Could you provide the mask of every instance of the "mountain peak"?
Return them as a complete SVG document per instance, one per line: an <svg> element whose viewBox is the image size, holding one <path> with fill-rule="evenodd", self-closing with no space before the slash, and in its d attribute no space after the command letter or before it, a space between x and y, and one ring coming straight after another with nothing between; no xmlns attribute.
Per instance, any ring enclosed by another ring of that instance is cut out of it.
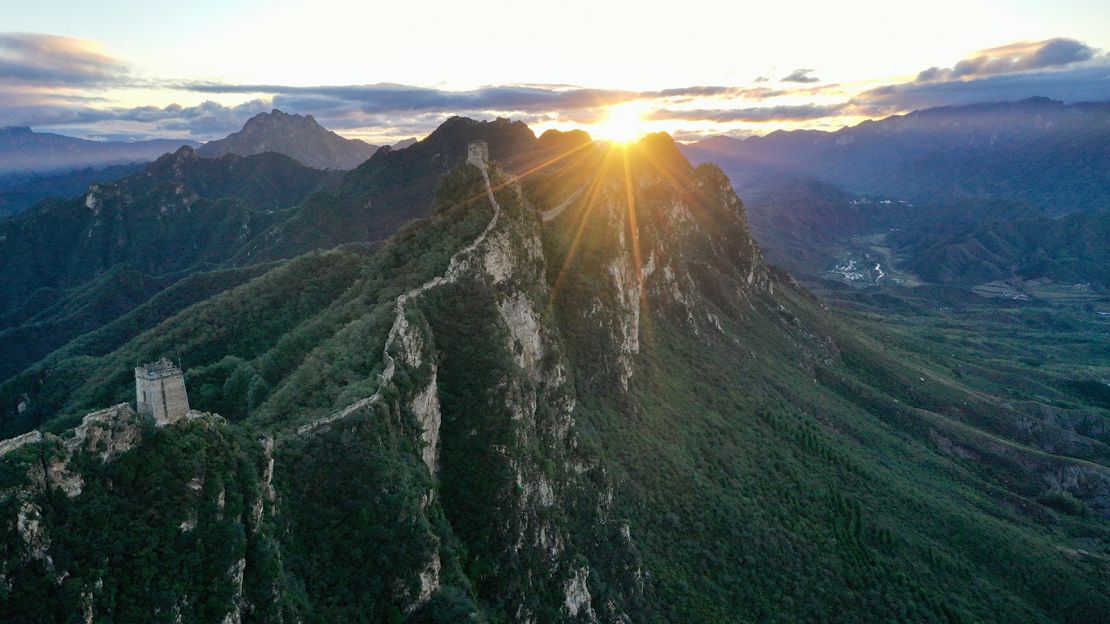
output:
<svg viewBox="0 0 1110 624"><path fill-rule="evenodd" d="M207 143L196 152L201 157L216 157L229 153L245 156L271 151L289 156L309 166L321 169L353 169L373 155L377 148L362 141L344 138L320 125L312 115L289 114L275 108L268 113L260 113L247 120L242 129L225 138Z"/></svg>
<svg viewBox="0 0 1110 624"><path fill-rule="evenodd" d="M312 115L291 114L275 108L268 112L261 112L248 119L245 123L243 129L263 127L270 125L276 125L284 127L293 127L297 126L314 127L326 130L322 128Z"/></svg>

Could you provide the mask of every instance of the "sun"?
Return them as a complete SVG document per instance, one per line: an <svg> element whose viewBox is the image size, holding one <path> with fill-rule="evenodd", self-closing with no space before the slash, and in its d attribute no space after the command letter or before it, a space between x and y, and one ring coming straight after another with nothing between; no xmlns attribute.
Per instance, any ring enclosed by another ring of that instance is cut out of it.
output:
<svg viewBox="0 0 1110 624"><path fill-rule="evenodd" d="M631 102L608 107L604 118L590 127L590 133L597 138L616 143L628 143L636 140L648 133L647 126L644 116L646 109L642 103L636 102Z"/></svg>

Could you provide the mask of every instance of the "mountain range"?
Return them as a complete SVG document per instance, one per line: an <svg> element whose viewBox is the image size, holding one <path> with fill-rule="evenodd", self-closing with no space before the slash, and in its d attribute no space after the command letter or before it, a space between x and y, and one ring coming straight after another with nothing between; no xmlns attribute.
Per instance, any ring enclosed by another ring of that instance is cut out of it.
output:
<svg viewBox="0 0 1110 624"><path fill-rule="evenodd" d="M1104 269L1105 232L1110 218L1110 103L1065 104L1042 97L1018 102L929 109L828 132L811 131L779 132L743 140L719 136L682 147L693 162L720 162L749 203L753 227L772 259L802 276L823 277L847 255L900 266L908 279L963 286L1008 279L1016 284L1038 280L1064 284L1087 283L1101 289L1110 286Z"/></svg>
<svg viewBox="0 0 1110 624"><path fill-rule="evenodd" d="M274 151L246 157L231 154L207 159L187 146L164 156L140 171L115 182L92 185L78 198L46 201L0 225L0 287L8 294L0 303L0 347L7 355L0 364L0 380L9 376L78 335L92 331L126 313L189 275L214 269L251 266L350 243L372 244L382 241L405 223L429 215L438 178L462 162L469 138L485 138L493 154L508 160L546 146L525 125L504 120L483 123L454 117L418 144L399 150L383 148L356 170L345 173L311 168ZM180 305L195 301L185 296Z"/></svg>
<svg viewBox="0 0 1110 624"><path fill-rule="evenodd" d="M195 147L200 144L189 140L167 139L157 139L131 142L113 141L95 141L48 133L37 132L25 127L0 128L0 173L21 173L70 170L90 167L99 168L111 165L150 161L165 153L173 151L184 145Z"/></svg>
<svg viewBox="0 0 1110 624"><path fill-rule="evenodd" d="M20 297L6 308L13 327L72 323L87 302L149 283L152 294L117 320L99 319L9 368L0 390L0 616L9 621L98 620L384 622L1105 622L1110 611L1110 416L1093 355L1106 341L1091 330L1084 364L1014 363L1004 345L915 333L831 307L763 257L744 206L721 167L691 164L668 135L650 135L626 148L592 140L582 132L535 135L524 123L455 118L405 150L382 149L349 173L323 172L274 153L204 159L185 147L137 173L68 201L48 202L0 225L0 274ZM182 363L193 413L162 427L132 410L135 364L164 357ZM769 204L822 196L845 223L870 217L855 196L821 181ZM43 248L35 271L53 280L47 289L11 264ZM470 141L486 141L491 162L465 160ZM1077 331L1058 326L1070 346L1056 357L1074 357Z"/></svg>
<svg viewBox="0 0 1110 624"><path fill-rule="evenodd" d="M311 115L288 114L276 109L269 113L261 113L249 119L241 130L221 139L208 142L201 146L191 141L161 140L132 143L89 141L58 135L37 133L25 128L0 129L0 216L19 213L48 197L70 197L80 194L91 184L113 182L139 169L147 162L185 146L195 147L197 155L206 158L217 158L226 154L249 156L270 152L282 154L316 169L348 170L356 167L371 157L379 148L359 140L344 138L320 126ZM407 139L390 146L394 150L400 150L417 143L416 139Z"/></svg>
<svg viewBox="0 0 1110 624"><path fill-rule="evenodd" d="M1110 209L1110 103L1067 104L1045 98L1031 98L1023 101L926 109L831 131L779 131L744 139L714 137L685 146L684 153L695 162L717 161L739 186L745 184L750 176L768 172L789 173L837 185L849 192L931 204L947 201L998 199L1025 203L1053 215L1085 210Z"/></svg>

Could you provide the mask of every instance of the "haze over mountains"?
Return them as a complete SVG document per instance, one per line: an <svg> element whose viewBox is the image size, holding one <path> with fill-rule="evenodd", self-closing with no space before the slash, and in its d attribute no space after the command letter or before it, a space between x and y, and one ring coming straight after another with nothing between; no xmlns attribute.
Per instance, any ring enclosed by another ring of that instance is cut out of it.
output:
<svg viewBox="0 0 1110 624"><path fill-rule="evenodd" d="M146 163L135 162L121 165L110 165L102 168L88 167L70 170L0 174L0 217L20 213L42 200L51 197L65 198L75 196L83 192L91 184L98 181L112 181L142 168Z"/></svg>
<svg viewBox="0 0 1110 624"><path fill-rule="evenodd" d="M131 142L117 141L94 141L70 137L57 134L36 132L29 128L9 127L0 129L0 174L21 173L78 169L153 160L164 153L171 152L183 145L199 146L195 141L172 139L157 139Z"/></svg>

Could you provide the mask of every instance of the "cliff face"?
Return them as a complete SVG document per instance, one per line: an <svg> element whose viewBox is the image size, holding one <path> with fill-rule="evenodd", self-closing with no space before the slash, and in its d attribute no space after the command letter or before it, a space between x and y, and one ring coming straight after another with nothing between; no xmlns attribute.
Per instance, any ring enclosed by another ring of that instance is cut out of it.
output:
<svg viewBox="0 0 1110 624"><path fill-rule="evenodd" d="M784 274L764 263L747 227L744 209L719 168L690 166L664 135L624 148L544 135L541 166L524 176L462 164L440 180L433 213L359 261L351 279L319 299L298 298L327 276L331 254L305 258L174 318L112 356L120 361L188 340L190 399L197 408L244 403L247 412L233 421L201 413L160 429L142 425L125 405L88 416L71 435L32 434L0 444L0 615L22 609L37 621L78 613L92 621L330 622L335 621L688 622L859 619L917 613L919 621L998 620L997 594L1008 596L1008 621L1075 620L1104 612L1097 568L1044 540L1030 519L996 507L997 517L964 503L966 491L1022 501L1042 482L1095 508L1105 494L1105 470L1006 446L942 415L943 403L972 398L958 393L899 395L911 380L903 364L890 364L884 384L863 385L854 372L877 361ZM91 379L75 395L114 396L111 379ZM1004 464L1007 484L991 479ZM967 415L984 407L963 401ZM998 569L1000 557L1021 565Z"/></svg>

